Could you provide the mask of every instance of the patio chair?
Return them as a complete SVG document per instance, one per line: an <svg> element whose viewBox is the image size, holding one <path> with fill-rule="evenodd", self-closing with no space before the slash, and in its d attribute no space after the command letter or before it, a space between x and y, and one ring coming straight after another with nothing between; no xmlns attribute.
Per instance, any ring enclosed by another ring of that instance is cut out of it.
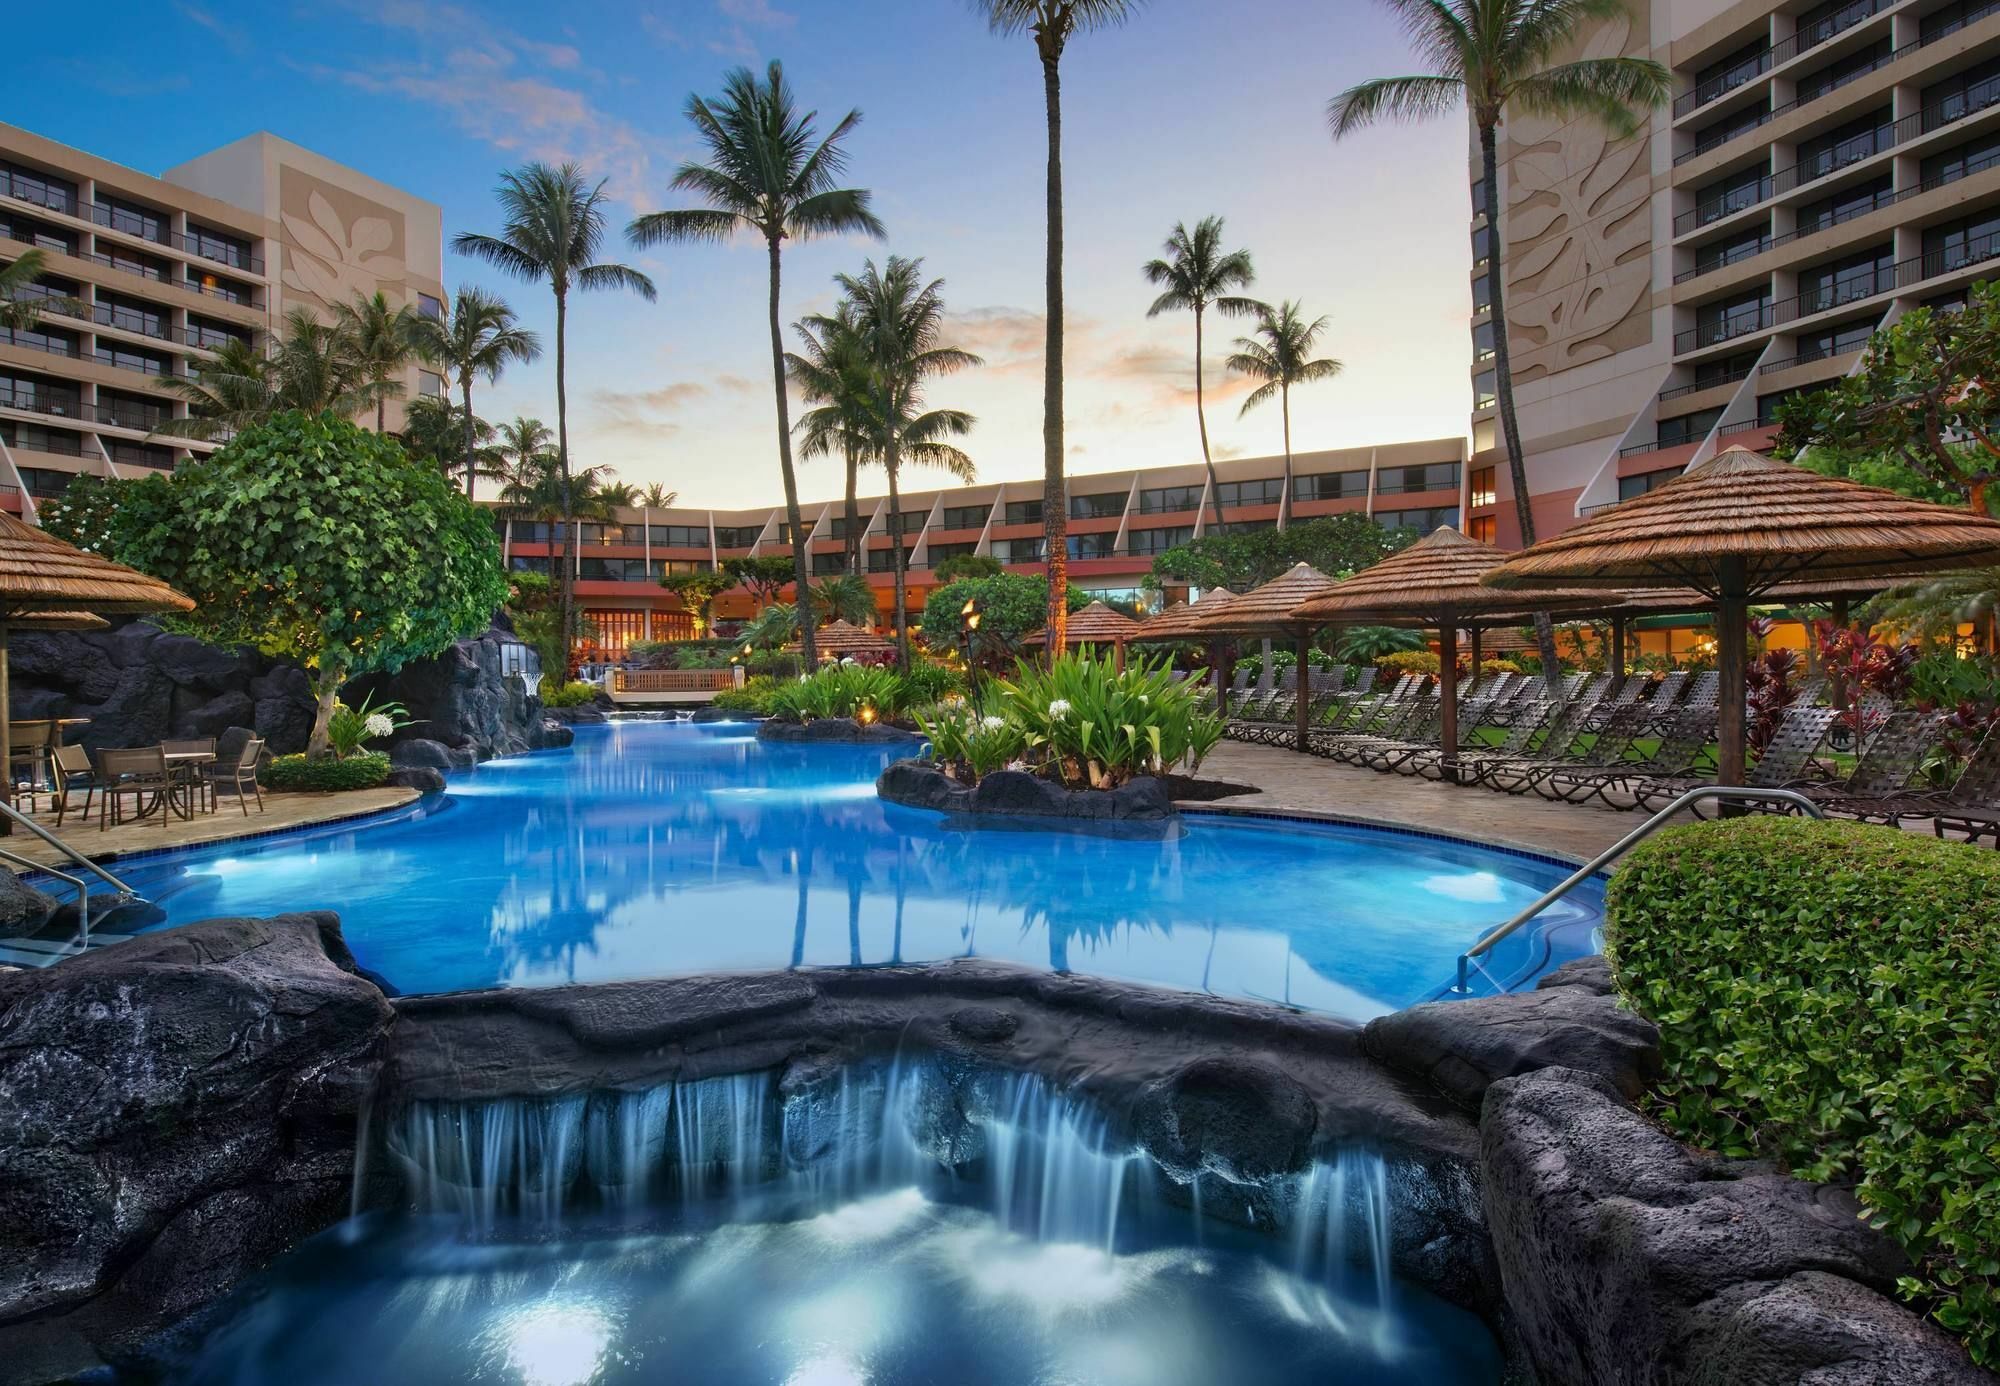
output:
<svg viewBox="0 0 2000 1386"><path fill-rule="evenodd" d="M14 800L27 799L31 809L48 784L47 767L50 748L51 726L47 723L11 726L8 739L6 772Z"/></svg>
<svg viewBox="0 0 2000 1386"><path fill-rule="evenodd" d="M1715 717L1699 707L1668 713L1663 728L1649 707L1643 709L1649 729L1658 728L1660 735L1654 754L1644 760L1607 767L1596 774L1595 793L1608 807L1624 811L1639 807L1636 787L1655 781L1669 780L1697 782L1704 778L1702 771L1714 772L1710 749L1716 738ZM1625 797L1623 803L1613 794Z"/></svg>
<svg viewBox="0 0 2000 1386"><path fill-rule="evenodd" d="M101 796L99 803L99 827L101 832L126 820L120 807L128 796L133 800L133 821L142 820L156 811L164 812L172 785L163 746L102 750L98 753L97 774Z"/></svg>
<svg viewBox="0 0 2000 1386"><path fill-rule="evenodd" d="M1521 706L1504 739L1495 746L1462 746L1459 750L1459 784L1479 784L1491 769L1500 764L1532 757L1535 745L1547 734L1552 720L1558 716L1558 706L1545 700L1535 700ZM1419 773L1430 774L1427 768L1419 766Z"/></svg>
<svg viewBox="0 0 2000 1386"><path fill-rule="evenodd" d="M1656 713L1664 714L1674 709L1691 676L1687 670L1668 670L1661 678L1647 702L1647 706Z"/></svg>
<svg viewBox="0 0 2000 1386"><path fill-rule="evenodd" d="M1613 702L1618 705L1631 705L1641 702L1645 697L1650 686L1650 679L1645 674L1628 674L1620 681Z"/></svg>
<svg viewBox="0 0 2000 1386"><path fill-rule="evenodd" d="M265 745L264 739L253 738L246 741L234 763L213 762L204 768L211 802L215 801L220 788L226 786L233 790L244 817L248 817L248 797L255 796L260 813L266 812L257 778L257 772Z"/></svg>
<svg viewBox="0 0 2000 1386"><path fill-rule="evenodd" d="M1804 790L1828 814L1894 826L1905 815L1910 782L1937 738L1940 715L1934 711L1899 709L1874 730L1850 777L1839 786L1811 787Z"/></svg>
<svg viewBox="0 0 2000 1386"><path fill-rule="evenodd" d="M57 829L61 827L67 811L70 792L77 788L83 788L86 796L80 812L83 819L88 822L92 804L99 782L88 752L80 745L59 744L51 749L51 766Z"/></svg>
<svg viewBox="0 0 2000 1386"><path fill-rule="evenodd" d="M1703 670L1694 678L1681 702L1681 706L1713 708L1719 706L1720 690L1720 676L1718 670Z"/></svg>
<svg viewBox="0 0 2000 1386"><path fill-rule="evenodd" d="M1426 750L1436 751L1440 745L1442 718L1442 701L1426 700L1394 730L1381 737L1350 740L1337 752L1335 758L1384 773L1399 769Z"/></svg>
<svg viewBox="0 0 2000 1386"><path fill-rule="evenodd" d="M1398 702L1392 695L1383 695L1370 704L1356 707L1340 728L1309 737L1310 753L1352 764L1350 757L1359 747L1396 739L1397 733L1425 704L1421 698L1408 698Z"/></svg>
<svg viewBox="0 0 2000 1386"><path fill-rule="evenodd" d="M1553 769L1580 760L1586 743L1580 745L1581 738L1589 734L1589 722L1594 708L1585 702L1568 703L1550 723L1547 732L1531 753L1503 759L1496 757L1482 764L1478 781L1490 788L1513 795L1526 793Z"/></svg>
<svg viewBox="0 0 2000 1386"><path fill-rule="evenodd" d="M1786 711L1774 736L1744 779L1748 787L1800 789L1813 782L1805 777L1815 753L1825 739L1836 715L1832 709L1794 706ZM1687 789L1714 782L1712 776L1690 776L1649 781L1639 795L1642 806L1649 809L1672 800ZM1706 817L1715 805L1698 805L1692 810L1697 817Z"/></svg>
<svg viewBox="0 0 2000 1386"><path fill-rule="evenodd" d="M195 812L198 805L204 806L202 811L214 812L215 804L204 770L214 762L175 762L170 758L177 755L215 755L217 747L216 738L170 739L162 742L161 750L168 756L172 780L177 791L186 794L189 814Z"/></svg>
<svg viewBox="0 0 2000 1386"><path fill-rule="evenodd" d="M1996 847L2000 847L2000 728L1988 733L1972 753L1951 788L1942 795L1910 797L1903 818L1930 817L1935 835L1943 838L1947 831L1962 832L1971 844L1992 836Z"/></svg>
<svg viewBox="0 0 2000 1386"><path fill-rule="evenodd" d="M1587 749L1580 745L1576 759L1560 762L1528 786L1541 797L1580 804L1596 796L1603 776L1620 773L1623 766L1637 763L1633 756L1633 747L1652 718L1649 709L1629 704L1610 708L1603 716Z"/></svg>

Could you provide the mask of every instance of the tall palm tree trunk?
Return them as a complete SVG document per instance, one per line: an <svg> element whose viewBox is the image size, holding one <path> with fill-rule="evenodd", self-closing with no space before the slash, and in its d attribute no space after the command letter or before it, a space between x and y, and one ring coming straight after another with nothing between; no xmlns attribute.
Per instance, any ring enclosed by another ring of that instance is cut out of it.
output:
<svg viewBox="0 0 2000 1386"><path fill-rule="evenodd" d="M845 468L845 501L844 512L845 534L845 566L850 575L861 575L861 535L859 531L857 491L858 477L858 462L852 446L843 445Z"/></svg>
<svg viewBox="0 0 2000 1386"><path fill-rule="evenodd" d="M386 399L378 394L377 407L377 428L378 436L386 433ZM384 381L379 379L376 383L379 390L384 385Z"/></svg>
<svg viewBox="0 0 2000 1386"><path fill-rule="evenodd" d="M466 496L469 502L474 498L476 470L474 451L475 438L472 405L471 377L469 371L464 374L462 382L462 394L465 417L463 427L463 440Z"/></svg>
<svg viewBox="0 0 2000 1386"><path fill-rule="evenodd" d="M566 295L558 289L556 293L556 329L555 366L558 424L558 457L563 517L558 523L564 538L557 554L562 563L556 576L559 601L559 631L562 643L563 676L566 681L574 661L575 627L573 572L567 560L567 529L573 505L570 464L567 448L566 397Z"/></svg>
<svg viewBox="0 0 2000 1386"><path fill-rule="evenodd" d="M1064 483L1063 352L1063 234L1059 52L1050 50L1045 39L1042 53L1048 140L1046 209L1046 315L1044 435L1044 491L1045 569L1048 589L1046 622L1047 650L1052 660L1065 649L1067 614L1067 515Z"/></svg>
<svg viewBox="0 0 2000 1386"><path fill-rule="evenodd" d="M1480 125L1484 207L1489 233L1488 287L1494 333L1496 394L1522 546L1532 545L1537 539L1512 386L1510 354L1504 308L1504 244L1499 215L1496 130L1493 124ZM1561 674L1550 615L1541 611L1533 618L1545 682L1551 692L1560 686Z"/></svg>
<svg viewBox="0 0 2000 1386"><path fill-rule="evenodd" d="M769 263L769 290L768 317L778 428L781 473L793 554L802 661L808 673L817 666L815 634L809 607L809 565L806 538L803 534L790 438L789 414L780 308L781 274L781 242L775 235L767 239Z"/></svg>
<svg viewBox="0 0 2000 1386"><path fill-rule="evenodd" d="M885 469L887 477L893 539L893 598L898 650L899 668L907 672L910 660L906 613L906 564L903 529L900 518L899 483L899 449L896 440L891 436L885 449Z"/></svg>
<svg viewBox="0 0 2000 1386"><path fill-rule="evenodd" d="M1206 428L1205 415L1203 355L1203 313L1198 307L1194 313L1195 327L1195 365L1198 426L1205 468L1207 475L1215 523L1219 532L1224 522L1219 496L1219 481L1213 464L1209 439Z"/></svg>
<svg viewBox="0 0 2000 1386"><path fill-rule="evenodd" d="M1281 496L1278 522L1280 529L1285 528L1288 522L1292 491L1293 465L1289 423L1289 383L1280 382L1284 461L1283 489Z"/></svg>

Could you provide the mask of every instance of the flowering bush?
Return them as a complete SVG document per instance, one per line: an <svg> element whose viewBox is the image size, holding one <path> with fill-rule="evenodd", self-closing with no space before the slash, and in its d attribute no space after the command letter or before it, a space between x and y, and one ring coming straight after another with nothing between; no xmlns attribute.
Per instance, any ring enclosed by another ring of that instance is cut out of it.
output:
<svg viewBox="0 0 2000 1386"><path fill-rule="evenodd" d="M1767 652L1749 661L1746 667L1746 698L1748 715L1747 742L1752 752L1761 755L1775 736L1786 711L1796 699L1798 690L1792 678L1801 663L1798 654L1788 648Z"/></svg>
<svg viewBox="0 0 2000 1386"><path fill-rule="evenodd" d="M365 698L359 708L353 708L337 702L328 727L329 747L334 757L343 759L359 752L368 741L386 738L408 724L405 706L392 702L372 706L369 698Z"/></svg>
<svg viewBox="0 0 2000 1386"><path fill-rule="evenodd" d="M803 721L839 717L867 720L892 718L903 710L903 685L898 675L891 669L856 664L828 663L812 674L774 686L770 701L770 715Z"/></svg>
<svg viewBox="0 0 2000 1386"><path fill-rule="evenodd" d="M956 779L973 784L986 775L1017 763L1027 750L1027 735L1018 722L1002 715L980 712L966 703L955 706L939 707L917 715L917 720L930 741L932 758Z"/></svg>
<svg viewBox="0 0 2000 1386"><path fill-rule="evenodd" d="M1395 652L1381 656L1374 661L1377 667L1385 673L1399 675L1411 673L1434 675L1440 673L1440 659L1437 653L1427 649Z"/></svg>
<svg viewBox="0 0 2000 1386"><path fill-rule="evenodd" d="M1894 701L1910 691L1919 652L1914 644L1892 644L1882 641L1866 628L1834 625L1831 621L1814 621L1813 632L1822 668L1830 675L1839 679L1845 696L1838 707L1837 725L1845 729L1859 744L1882 718L1863 703L1863 692L1872 691Z"/></svg>

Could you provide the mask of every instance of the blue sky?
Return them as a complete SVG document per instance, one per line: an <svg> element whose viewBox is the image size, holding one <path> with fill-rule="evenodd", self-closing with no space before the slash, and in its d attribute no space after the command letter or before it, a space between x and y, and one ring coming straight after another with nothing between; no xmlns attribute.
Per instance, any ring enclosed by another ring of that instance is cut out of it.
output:
<svg viewBox="0 0 2000 1386"><path fill-rule="evenodd" d="M728 67L781 57L804 102L830 119L858 105L865 118L850 143L850 182L873 190L889 240L813 242L787 250L786 319L828 303L830 275L893 250L943 278L957 342L988 357L988 367L938 385L932 399L979 416L969 447L985 480L1040 474L1043 108L1039 68L1028 39L992 37L963 0L589 0L451 5L408 0L112 1L90 7L86 43L68 6L20 6L17 53L40 55L0 91L0 118L151 173L263 128L441 204L446 232L497 229L491 193L499 171L530 159L574 158L609 182L618 229L637 211L679 204L666 185L693 147L681 108L690 92L715 93ZM1335 147L1324 132L1326 98L1363 77L1411 68L1395 26L1366 0L1153 0L1127 28L1076 38L1064 62L1070 471L1076 473L1197 460L1189 317L1145 318L1153 292L1137 272L1176 220L1225 215L1230 241L1254 252L1260 298L1296 298L1332 319L1323 348L1347 365L1339 379L1298 392L1292 409L1295 450L1462 434L1469 402L1465 138L1461 122L1375 130ZM640 484L661 480L693 505L742 506L778 500L761 247L748 244L616 252L654 277L660 301L587 295L572 306L569 390L574 454ZM1209 423L1219 458L1277 451L1280 423L1275 406L1236 418L1244 386L1218 368L1232 326L1210 323ZM554 416L553 373L545 357L475 399L483 417ZM447 253L446 280L495 288L547 336L548 294ZM802 466L806 499L838 494L837 465Z"/></svg>

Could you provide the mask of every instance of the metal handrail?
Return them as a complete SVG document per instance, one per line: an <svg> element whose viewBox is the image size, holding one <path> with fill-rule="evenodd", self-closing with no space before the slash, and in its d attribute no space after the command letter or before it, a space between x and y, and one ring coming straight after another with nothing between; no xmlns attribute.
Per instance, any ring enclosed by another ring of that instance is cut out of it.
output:
<svg viewBox="0 0 2000 1386"><path fill-rule="evenodd" d="M79 938L81 947L87 950L89 939L89 906L88 885L81 878L0 848L0 862L46 873L68 883L77 889L80 930Z"/></svg>
<svg viewBox="0 0 2000 1386"><path fill-rule="evenodd" d="M1705 799L1753 800L1791 805L1817 820L1824 820L1825 814L1818 804L1798 791L1740 786L1706 785L1685 792L1524 909L1474 943L1470 949L1458 956L1454 993L1465 994L1469 989L1468 979L1471 960L1486 953L1569 892L1619 858L1658 829L1679 812Z"/></svg>
<svg viewBox="0 0 2000 1386"><path fill-rule="evenodd" d="M17 826L25 828L35 836L60 851L65 858L93 874L117 890L123 903L149 903L128 885L66 842L4 801L0 799L0 816ZM48 869L37 865L36 869Z"/></svg>

